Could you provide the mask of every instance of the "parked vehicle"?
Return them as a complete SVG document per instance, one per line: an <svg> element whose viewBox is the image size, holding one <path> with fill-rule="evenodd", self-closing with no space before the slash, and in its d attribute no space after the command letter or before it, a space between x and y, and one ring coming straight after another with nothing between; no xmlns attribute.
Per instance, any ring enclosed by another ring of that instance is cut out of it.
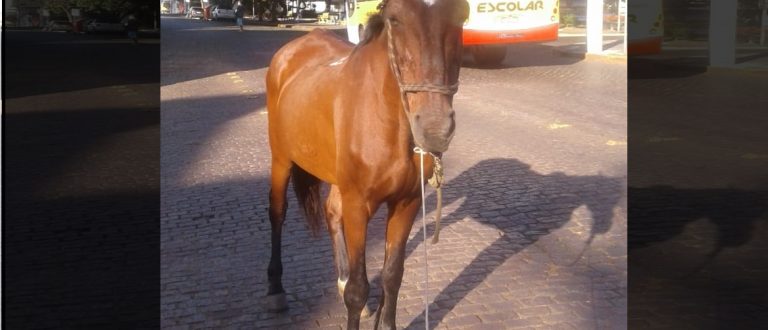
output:
<svg viewBox="0 0 768 330"><path fill-rule="evenodd" d="M231 6L223 5L216 5L212 7L211 14L213 20L219 20L223 19L230 20L235 20L235 10Z"/></svg>
<svg viewBox="0 0 768 330"><path fill-rule="evenodd" d="M520 43L536 43L557 40L559 31L559 0L514 1L504 2L485 2L485 0L469 0L469 16L463 27L463 44L466 50L472 54L476 62L485 65L497 65L503 61L506 56L508 45ZM348 40L353 43L359 43L364 27L367 23L370 16L379 11L378 7L383 0L352 0L347 3L347 24Z"/></svg>
<svg viewBox="0 0 768 330"><path fill-rule="evenodd" d="M204 17L203 10L203 8L201 7L191 7L187 13L186 17L189 18L200 18L200 19Z"/></svg>
<svg viewBox="0 0 768 330"><path fill-rule="evenodd" d="M99 18L91 20L87 23L86 27L86 31L90 33L111 32L124 32L125 28L124 24L119 21Z"/></svg>
<svg viewBox="0 0 768 330"><path fill-rule="evenodd" d="M72 32L73 30L73 26L71 22L62 20L55 20L50 22L49 22L47 26L43 29L46 31L55 31Z"/></svg>

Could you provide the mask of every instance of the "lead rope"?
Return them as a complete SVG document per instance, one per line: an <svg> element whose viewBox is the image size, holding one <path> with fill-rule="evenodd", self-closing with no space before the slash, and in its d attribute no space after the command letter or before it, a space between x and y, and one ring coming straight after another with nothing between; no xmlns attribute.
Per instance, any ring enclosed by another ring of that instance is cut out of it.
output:
<svg viewBox="0 0 768 330"><path fill-rule="evenodd" d="M419 154L420 162L420 179L419 183L420 185L422 206L423 240L425 260L424 266L425 270L425 294L424 298L425 310L425 329L429 330L429 288L428 273L429 275L428 266L428 255L426 227L426 214L424 194L424 174L423 157L426 152L419 147L415 147L413 151Z"/></svg>
<svg viewBox="0 0 768 330"><path fill-rule="evenodd" d="M415 147L414 152L419 154L420 162L420 186L422 205L422 213L423 235L425 262L425 295L424 299L425 303L425 329L429 329L428 323L429 321L429 285L428 276L429 272L428 267L428 253L427 240L426 217L425 199L424 188L424 154L428 153L419 147ZM441 188L443 180L443 174L441 158L433 154L429 153L433 158L433 174L427 182L436 189L437 195L437 203L435 233L433 237L432 244L438 243L442 203L442 197Z"/></svg>

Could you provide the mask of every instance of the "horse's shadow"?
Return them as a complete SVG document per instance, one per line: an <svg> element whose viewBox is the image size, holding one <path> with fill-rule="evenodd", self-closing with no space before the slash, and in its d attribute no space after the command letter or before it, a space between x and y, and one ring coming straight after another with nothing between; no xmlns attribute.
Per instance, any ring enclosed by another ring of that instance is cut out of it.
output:
<svg viewBox="0 0 768 330"><path fill-rule="evenodd" d="M713 254L726 248L742 246L753 238L758 221L763 220L768 210L768 192L732 189L679 189L668 186L655 186L647 188L629 188L631 205L630 211L633 215L633 220L629 225L630 234L628 238L629 248L631 250L670 240L683 234L686 224L699 219L708 219L717 227Z"/></svg>
<svg viewBox="0 0 768 330"><path fill-rule="evenodd" d="M446 229L456 222L469 218L486 226L491 226L499 230L499 237L475 257L454 280L437 295L430 308L430 323L438 325L454 307L508 259L570 221L574 210L584 205L591 211L592 223L588 225L590 233L584 248L588 249L594 237L608 232L613 225L614 209L624 197L625 179L600 176L570 176L559 172L547 175L543 175L531 170L529 165L513 159L487 159L475 165L444 185L444 205L449 205L463 198L461 204L454 212L447 212L440 225ZM420 229L408 243L406 250L409 257L423 242L423 233ZM407 328L423 327L424 317L423 311ZM427 197L427 205L434 205L434 195ZM446 230L440 239L449 239L450 234ZM427 228L430 238L434 231L434 225ZM575 257L574 263L580 259L581 254ZM379 279L375 278L373 282L378 283Z"/></svg>

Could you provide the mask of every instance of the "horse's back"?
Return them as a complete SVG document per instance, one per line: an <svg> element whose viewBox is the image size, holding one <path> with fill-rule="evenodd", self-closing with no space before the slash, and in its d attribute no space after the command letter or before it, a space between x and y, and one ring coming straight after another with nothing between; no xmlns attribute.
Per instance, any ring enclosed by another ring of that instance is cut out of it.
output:
<svg viewBox="0 0 768 330"><path fill-rule="evenodd" d="M327 30L317 29L306 35L296 39L283 46L274 56L267 73L267 105L269 116L269 134L273 158L281 157L298 165L311 174L327 182L334 183L336 179L335 164L335 143L333 117L333 104L339 81L343 79L338 66L333 64L349 55L353 46Z"/></svg>
<svg viewBox="0 0 768 330"><path fill-rule="evenodd" d="M318 69L322 70L322 66L348 55L351 51L353 46L336 35L334 33L324 29L315 29L309 33L288 43L278 50L273 57L267 75L268 84L271 80L279 88L289 80L295 76L301 74L308 74Z"/></svg>

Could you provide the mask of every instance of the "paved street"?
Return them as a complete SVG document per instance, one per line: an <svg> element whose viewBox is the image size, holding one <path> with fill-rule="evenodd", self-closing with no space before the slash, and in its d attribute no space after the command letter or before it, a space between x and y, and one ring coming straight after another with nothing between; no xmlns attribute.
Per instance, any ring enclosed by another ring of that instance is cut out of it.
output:
<svg viewBox="0 0 768 330"><path fill-rule="evenodd" d="M398 304L398 327L423 329L424 295L431 301L429 316L433 328L444 329L621 329L627 326L626 191L626 64L556 55L551 45L512 46L503 68L477 69L468 59L461 71L461 86L455 99L457 133L445 157L444 217L440 243L429 246L429 288L425 287L421 219L417 219L407 249L406 269ZM283 238L284 283L290 310L281 314L267 313L262 301L267 291L267 266L269 254L269 224L266 211L270 157L266 129L264 77L270 57L282 44L306 32L248 25L245 32L238 32L233 24L163 17L161 46L162 186L161 211L161 326L170 329L230 328L343 329L346 313L337 290L329 237L311 238L292 194ZM371 290L370 307L375 309L380 292L379 274L383 261L383 236L385 207L380 210L369 226L367 261ZM428 236L432 236L435 198L430 187L427 200ZM365 319L361 327L372 329L372 319Z"/></svg>
<svg viewBox="0 0 768 330"><path fill-rule="evenodd" d="M629 188L630 221L628 238L630 277L629 327L643 329L753 329L763 327L768 321L768 268L765 262L768 246L768 182L764 171L768 166L768 154L765 110L768 106L768 96L765 92L767 71L752 64L734 69L711 69L695 64L700 58L663 54L630 60L629 73L631 138Z"/></svg>
<svg viewBox="0 0 768 330"><path fill-rule="evenodd" d="M157 326L158 296L159 264L159 131L159 39L144 38L135 46L123 35L89 35L9 29L3 31L3 94L4 98L3 129L3 327L17 329L153 328Z"/></svg>

